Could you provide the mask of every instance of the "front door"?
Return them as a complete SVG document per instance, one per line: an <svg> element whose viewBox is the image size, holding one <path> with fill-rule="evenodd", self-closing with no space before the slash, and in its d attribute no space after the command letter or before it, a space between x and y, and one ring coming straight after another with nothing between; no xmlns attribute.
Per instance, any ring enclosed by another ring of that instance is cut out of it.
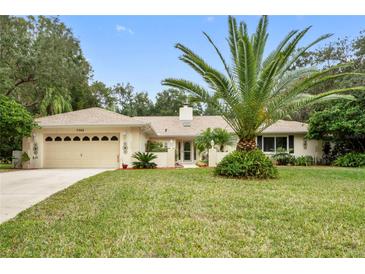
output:
<svg viewBox="0 0 365 274"><path fill-rule="evenodd" d="M184 141L183 144L183 161L191 161L191 148L192 146L191 141Z"/></svg>

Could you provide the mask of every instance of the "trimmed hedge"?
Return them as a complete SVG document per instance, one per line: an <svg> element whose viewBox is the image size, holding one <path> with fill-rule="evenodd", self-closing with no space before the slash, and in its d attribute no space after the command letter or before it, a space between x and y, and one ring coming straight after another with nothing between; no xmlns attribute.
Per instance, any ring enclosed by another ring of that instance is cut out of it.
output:
<svg viewBox="0 0 365 274"><path fill-rule="evenodd" d="M278 178L278 173L277 168L273 165L272 161L261 151L256 149L252 151L235 151L225 156L215 169L215 174L217 175L235 178L258 179L263 179Z"/></svg>
<svg viewBox="0 0 365 274"><path fill-rule="evenodd" d="M339 157L334 161L334 165L342 167L358 167L365 166L365 153L359 153L351 152Z"/></svg>

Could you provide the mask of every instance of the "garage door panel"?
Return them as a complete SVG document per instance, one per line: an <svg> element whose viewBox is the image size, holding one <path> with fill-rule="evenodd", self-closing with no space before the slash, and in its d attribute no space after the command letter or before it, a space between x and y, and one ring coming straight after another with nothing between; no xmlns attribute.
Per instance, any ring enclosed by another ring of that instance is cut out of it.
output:
<svg viewBox="0 0 365 274"><path fill-rule="evenodd" d="M115 134L91 134L87 135L90 139L94 136L99 137L99 141L63 141L66 135L48 135L44 138L51 137L53 141L44 141L44 167L49 168L86 168L90 167L95 168L115 168L119 167L118 157L119 159L119 141L101 141L102 136L107 136L109 140L113 136L119 136L117 133ZM61 137L63 140L58 142L54 141L57 136ZM77 135L82 140L85 135ZM73 140L74 136L67 135Z"/></svg>

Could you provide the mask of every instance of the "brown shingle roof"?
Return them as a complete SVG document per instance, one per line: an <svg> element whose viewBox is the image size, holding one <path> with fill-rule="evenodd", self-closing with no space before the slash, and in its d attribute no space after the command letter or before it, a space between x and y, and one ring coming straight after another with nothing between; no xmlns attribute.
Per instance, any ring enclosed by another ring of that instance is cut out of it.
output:
<svg viewBox="0 0 365 274"><path fill-rule="evenodd" d="M143 126L150 129L152 128L151 134L155 133L159 136L163 137L184 136L189 137L196 136L208 128L225 128L230 132L234 132L224 119L220 116L195 116L191 122L189 127L187 127L180 121L178 116L146 116L130 117L100 108L96 107L38 118L35 121L42 127L84 126ZM307 133L307 124L294 121L288 121L280 120L263 131L263 133Z"/></svg>
<svg viewBox="0 0 365 274"><path fill-rule="evenodd" d="M90 108L49 116L38 118L37 117L36 122L42 127L72 126L104 126L108 125L115 126L125 126L123 125L132 126L145 125L146 123L133 118L100 108L94 107Z"/></svg>
<svg viewBox="0 0 365 274"><path fill-rule="evenodd" d="M221 116L195 116L191 122L190 127L184 127L183 123L180 121L178 116L139 116L134 118L147 123L150 123L153 129L154 129L158 136L164 137L181 136L195 136L199 134L203 131L208 128L226 128L229 132L233 132L233 130ZM263 133L307 133L307 124L301 123L302 122L280 120L264 130Z"/></svg>

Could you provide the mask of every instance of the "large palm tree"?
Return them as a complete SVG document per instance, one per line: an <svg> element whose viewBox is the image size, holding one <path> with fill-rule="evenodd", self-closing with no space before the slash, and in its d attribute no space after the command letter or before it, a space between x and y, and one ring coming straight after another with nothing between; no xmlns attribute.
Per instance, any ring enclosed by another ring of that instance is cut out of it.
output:
<svg viewBox="0 0 365 274"><path fill-rule="evenodd" d="M309 89L326 81L354 74L341 72L344 66L337 66L321 71L314 68L304 68L293 70L293 64L310 48L319 42L331 36L330 34L323 35L306 46L299 48L298 44L309 30L310 26L302 31L297 30L289 32L278 46L264 58L264 51L268 35L267 31L268 19L264 15L260 20L255 33L250 37L247 31L247 25L242 21L239 25L234 17L229 17L229 33L228 42L231 54L232 64L228 65L220 51L209 36L204 33L209 42L213 46L225 69L224 73L213 68L193 51L181 44L175 46L183 53L180 59L199 73L207 84L208 88L183 79L164 79L162 84L187 91L194 100L206 103L215 108L223 117L239 137L237 150L251 150L256 148L255 138L260 132L280 119L285 119L303 107L316 102L347 97L338 93L350 91L365 90L365 87L353 87L326 91L315 95L308 94Z"/></svg>

